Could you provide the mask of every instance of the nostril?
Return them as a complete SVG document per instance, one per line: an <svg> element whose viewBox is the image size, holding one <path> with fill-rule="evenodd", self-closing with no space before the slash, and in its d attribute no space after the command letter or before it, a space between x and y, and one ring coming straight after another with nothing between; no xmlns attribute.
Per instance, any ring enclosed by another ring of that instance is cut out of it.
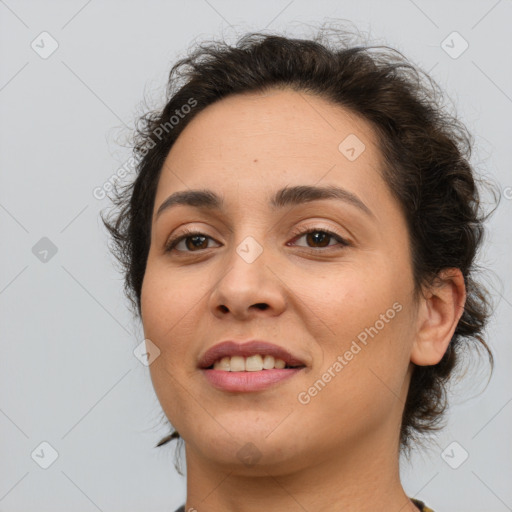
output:
<svg viewBox="0 0 512 512"><path fill-rule="evenodd" d="M256 307L261 310L264 310L268 308L269 306L267 304L263 303L257 303L259 304L255 304L255 308Z"/></svg>

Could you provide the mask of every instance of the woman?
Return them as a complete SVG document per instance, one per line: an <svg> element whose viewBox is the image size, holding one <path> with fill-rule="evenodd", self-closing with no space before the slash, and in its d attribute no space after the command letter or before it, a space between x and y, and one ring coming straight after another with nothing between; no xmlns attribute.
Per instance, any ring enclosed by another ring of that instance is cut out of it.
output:
<svg viewBox="0 0 512 512"><path fill-rule="evenodd" d="M187 503L177 511L282 510L407 511L430 510L420 499L407 496L399 479L399 456L425 433L437 429L445 406L444 387L461 352L480 343L491 354L480 334L488 318L485 292L472 277L474 259L483 231L475 178L469 162L470 140L464 126L441 109L434 82L427 86L420 73L397 52L385 47L351 46L342 32L336 46L332 30L323 44L321 31L315 41L249 33L233 47L219 42L201 46L171 69L168 101L164 108L145 117L137 139L138 175L131 187L117 193L115 217L105 222L114 238L114 250L125 269L126 289L143 324L153 384L163 410L176 431L159 442L159 446L179 436L184 440L187 470Z"/></svg>

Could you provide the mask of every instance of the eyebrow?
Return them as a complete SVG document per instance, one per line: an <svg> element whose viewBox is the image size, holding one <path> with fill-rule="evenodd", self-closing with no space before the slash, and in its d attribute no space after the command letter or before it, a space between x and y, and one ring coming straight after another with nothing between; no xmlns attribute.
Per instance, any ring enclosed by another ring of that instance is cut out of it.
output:
<svg viewBox="0 0 512 512"><path fill-rule="evenodd" d="M274 209L281 209L288 206L294 206L317 200L334 199L340 200L350 204L356 207L369 216L374 217L372 212L354 193L339 187L332 185L321 187L317 186L299 185L301 186L286 187L278 190L270 200L269 204ZM178 205L184 205L194 207L201 209L218 210L222 210L224 203L223 198L211 190L203 189L205 190L189 190L176 192L169 196L160 206L156 214L155 220L166 210Z"/></svg>

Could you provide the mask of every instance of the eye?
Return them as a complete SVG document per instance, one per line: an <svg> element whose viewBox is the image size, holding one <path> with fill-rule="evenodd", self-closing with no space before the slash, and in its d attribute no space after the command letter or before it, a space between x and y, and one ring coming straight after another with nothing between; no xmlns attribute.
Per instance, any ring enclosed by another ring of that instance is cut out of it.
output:
<svg viewBox="0 0 512 512"><path fill-rule="evenodd" d="M312 227L304 232L297 233L302 236L297 236L292 240L295 241L305 238L306 245L296 244L302 247L306 247L314 250L328 247L337 246L329 242L333 241L337 241L340 246L344 247L350 244L340 235L332 231L321 228L316 228Z"/></svg>
<svg viewBox="0 0 512 512"><path fill-rule="evenodd" d="M165 253L170 252L174 249L176 249L180 252L196 252L196 250L203 250L209 248L208 243L209 241L214 239L198 231L190 230L186 230L185 232L178 236L169 240L166 244L165 249ZM182 247L179 247L181 243Z"/></svg>
<svg viewBox="0 0 512 512"><path fill-rule="evenodd" d="M330 230L319 228L310 228L310 229L296 233L292 241L296 241L305 238L307 245L299 244L294 244L299 246L308 248L314 252L318 252L317 249L321 249L327 247L332 247L338 245L342 247L350 245L342 236ZM208 241L215 240L201 232L193 230L186 230L185 232L169 240L165 247L165 252L172 252L175 248L179 252L196 252L210 248ZM329 243L334 241L339 243Z"/></svg>

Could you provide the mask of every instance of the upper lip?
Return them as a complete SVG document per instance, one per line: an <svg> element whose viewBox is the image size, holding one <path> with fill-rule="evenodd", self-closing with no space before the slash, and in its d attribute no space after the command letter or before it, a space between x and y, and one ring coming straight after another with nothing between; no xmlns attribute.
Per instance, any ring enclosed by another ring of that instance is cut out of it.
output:
<svg viewBox="0 0 512 512"><path fill-rule="evenodd" d="M241 356L246 357L258 354L263 355L271 355L277 358L284 360L287 365L292 366L305 366L304 361L293 355L287 350L277 345L261 340L254 340L243 342L228 340L217 344L206 351L199 360L198 367L204 369L209 368L213 363L222 358L228 356Z"/></svg>

